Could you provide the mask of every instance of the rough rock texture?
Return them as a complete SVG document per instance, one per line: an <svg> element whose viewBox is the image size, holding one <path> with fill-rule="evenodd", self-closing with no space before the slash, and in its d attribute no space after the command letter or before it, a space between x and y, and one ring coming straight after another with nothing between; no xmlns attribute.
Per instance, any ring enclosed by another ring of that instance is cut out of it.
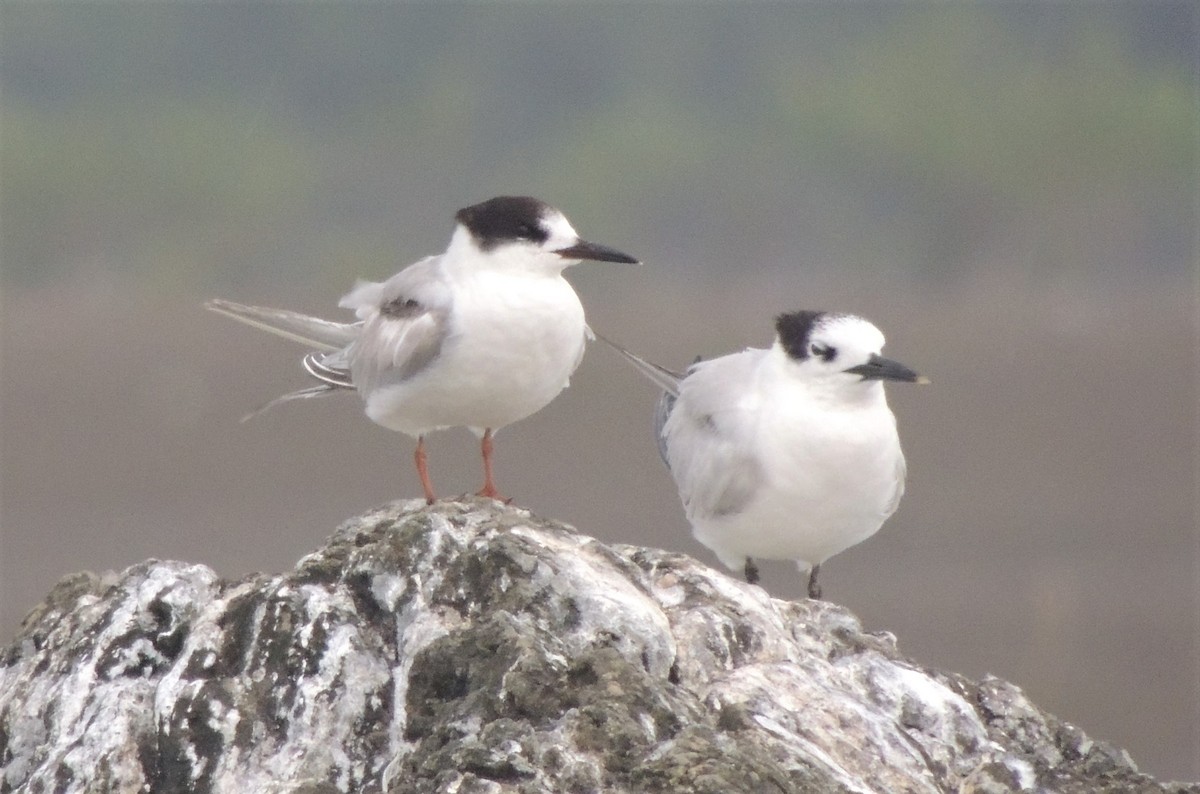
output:
<svg viewBox="0 0 1200 794"><path fill-rule="evenodd" d="M348 522L292 572L226 582L202 565L149 561L117 574L79 574L63 580L28 618L19 637L0 655L0 791L375 792L1128 792L1197 791L1200 786L1161 785L1138 772L1127 755L1040 711L1013 685L991 677L979 682L921 667L900 656L890 635L865 633L853 615L830 602L783 602L682 555L626 546L608 546L566 527L486 500L461 503L397 503Z"/></svg>

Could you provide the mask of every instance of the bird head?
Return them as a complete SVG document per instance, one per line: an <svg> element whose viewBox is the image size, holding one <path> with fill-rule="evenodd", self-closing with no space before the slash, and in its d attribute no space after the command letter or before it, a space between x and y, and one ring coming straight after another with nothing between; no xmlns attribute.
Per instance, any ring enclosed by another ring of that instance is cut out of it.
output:
<svg viewBox="0 0 1200 794"><path fill-rule="evenodd" d="M881 356L885 338L881 331L870 322L858 316L820 311L799 311L780 315L776 320L777 344L786 355L797 376L809 381L845 392L871 389L886 381L929 383L928 379L899 362Z"/></svg>
<svg viewBox="0 0 1200 794"><path fill-rule="evenodd" d="M451 250L466 248L474 260L504 269L543 271L556 273L583 260L629 263L638 263L637 259L610 247L582 240L563 213L538 199L527 197L502 196L459 210L455 217L458 224L451 245Z"/></svg>

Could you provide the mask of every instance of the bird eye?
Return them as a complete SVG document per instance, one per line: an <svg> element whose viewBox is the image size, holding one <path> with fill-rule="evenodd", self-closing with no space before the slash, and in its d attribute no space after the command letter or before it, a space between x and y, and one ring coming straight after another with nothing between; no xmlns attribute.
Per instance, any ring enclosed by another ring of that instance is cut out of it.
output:
<svg viewBox="0 0 1200 794"><path fill-rule="evenodd" d="M519 239L532 239L534 235L534 230L532 226L523 222L516 227L517 235Z"/></svg>
<svg viewBox="0 0 1200 794"><path fill-rule="evenodd" d="M836 358L837 352L836 348L818 343L814 343L810 345L810 352L814 357L818 357L827 362L831 362Z"/></svg>

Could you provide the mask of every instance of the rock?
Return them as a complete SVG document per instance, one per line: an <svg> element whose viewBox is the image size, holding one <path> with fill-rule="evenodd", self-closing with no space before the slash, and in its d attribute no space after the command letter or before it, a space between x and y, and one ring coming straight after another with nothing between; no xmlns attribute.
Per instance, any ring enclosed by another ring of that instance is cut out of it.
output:
<svg viewBox="0 0 1200 794"><path fill-rule="evenodd" d="M57 792L701 792L1200 792L1200 786L1163 785L1138 772L1128 755L1037 709L1016 686L991 677L979 682L921 667L898 654L893 636L864 632L854 615L830 602L783 602L680 554L600 543L565 526L486 500L437 503L399 502L348 522L290 573L225 582L203 565L148 560L117 575L78 574L63 580L33 612L0 658L0 791Z"/></svg>

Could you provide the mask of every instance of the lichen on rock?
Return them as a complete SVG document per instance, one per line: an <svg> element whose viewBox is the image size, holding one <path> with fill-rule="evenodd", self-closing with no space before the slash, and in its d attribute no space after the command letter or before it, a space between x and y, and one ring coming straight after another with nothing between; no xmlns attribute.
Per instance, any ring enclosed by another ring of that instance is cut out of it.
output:
<svg viewBox="0 0 1200 794"><path fill-rule="evenodd" d="M867 633L849 611L827 602L783 602L683 555L629 546L605 545L566 526L487 500L437 503L398 502L349 521L289 573L223 581L205 566L148 560L119 574L80 574L64 579L32 613L0 659L0 791L379 792L1110 792L1200 791L1200 787L1159 783L1139 773L1127 755L1040 711L1017 687L992 677L979 682L923 668L901 656L891 635Z"/></svg>

